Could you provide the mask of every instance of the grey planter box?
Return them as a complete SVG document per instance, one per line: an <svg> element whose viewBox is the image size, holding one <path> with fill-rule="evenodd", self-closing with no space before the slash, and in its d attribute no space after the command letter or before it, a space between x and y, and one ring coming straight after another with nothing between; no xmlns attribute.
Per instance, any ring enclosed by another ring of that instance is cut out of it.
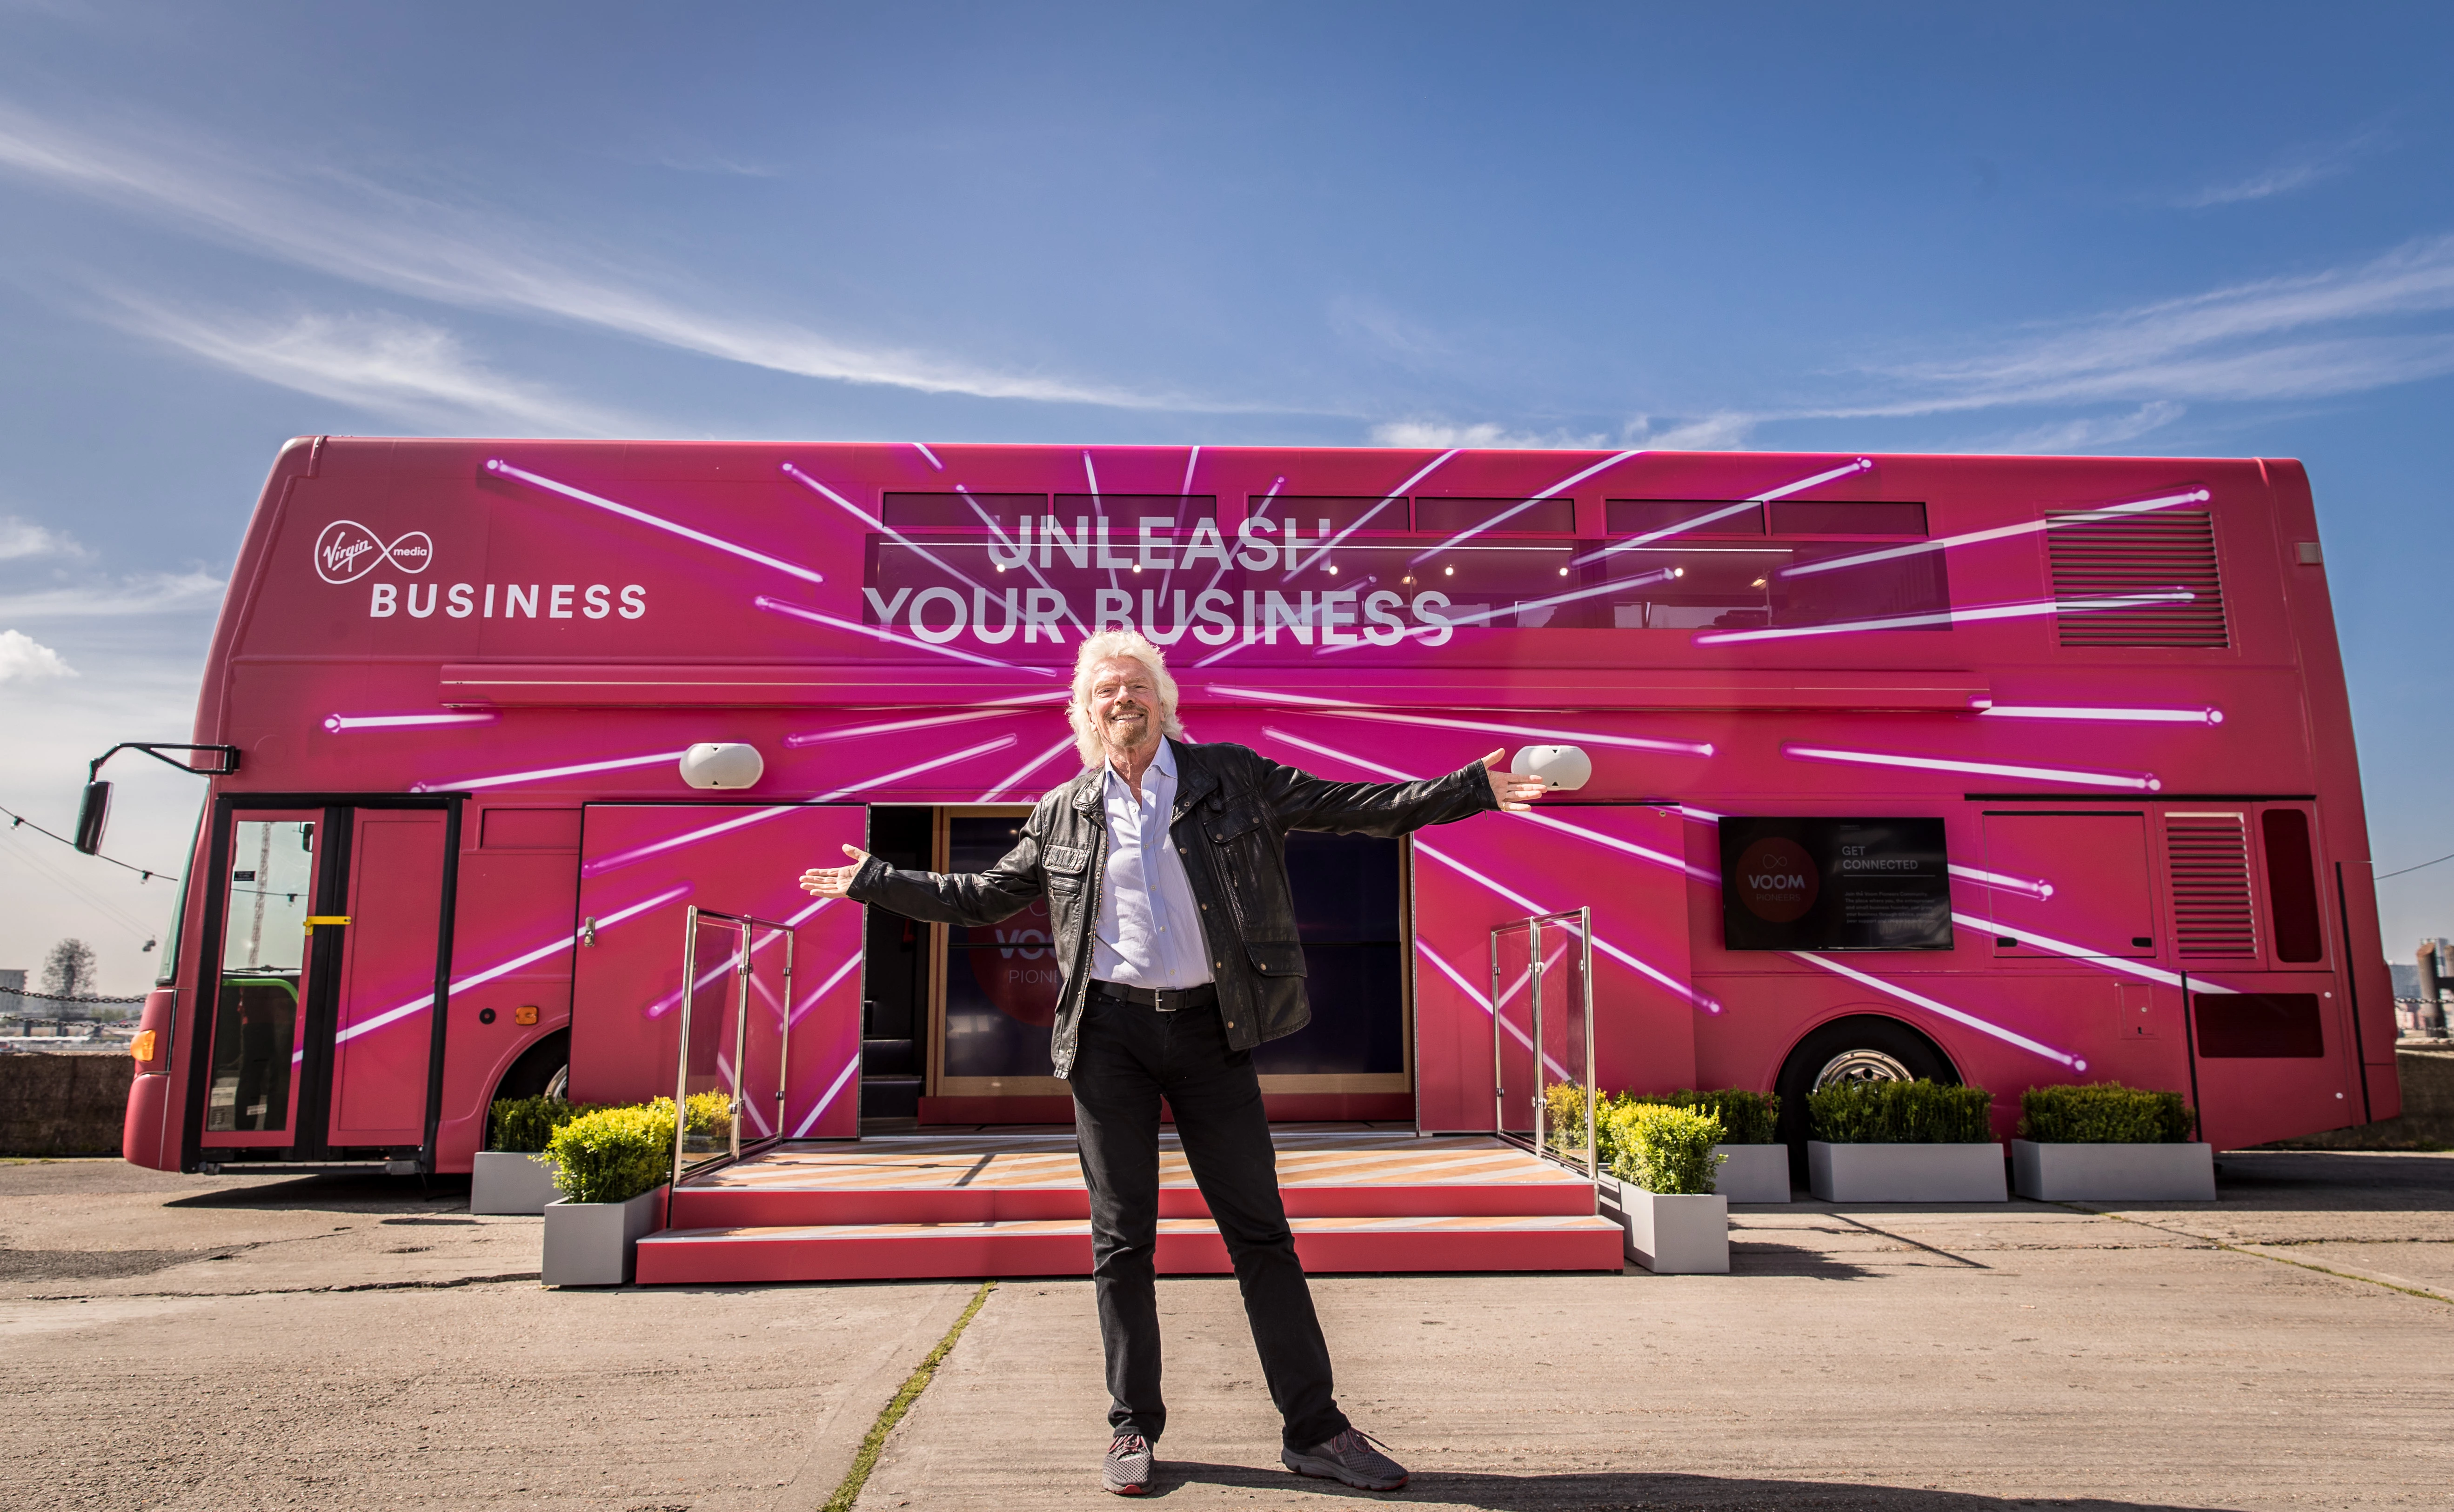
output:
<svg viewBox="0 0 2454 1512"><path fill-rule="evenodd" d="M1723 1144L1714 1147L1726 1159L1717 1167L1716 1192L1731 1203L1786 1203L1792 1200L1789 1150L1785 1144L1754 1145Z"/></svg>
<svg viewBox="0 0 2454 1512"><path fill-rule="evenodd" d="M560 1196L553 1181L556 1167L524 1152L479 1151L473 1160L470 1210L473 1215L538 1216Z"/></svg>
<svg viewBox="0 0 2454 1512"><path fill-rule="evenodd" d="M2043 1143L2017 1139L2011 1144L2014 1181L2020 1196L2045 1200L2216 1200L2212 1146L2205 1143Z"/></svg>
<svg viewBox="0 0 2454 1512"><path fill-rule="evenodd" d="M1812 1189L1817 1198L1831 1201L1875 1202L2008 1201L2002 1147L1999 1142L1939 1144L1836 1144L1810 1139L1808 1149Z"/></svg>
<svg viewBox="0 0 2454 1512"><path fill-rule="evenodd" d="M634 1280L637 1240L662 1226L666 1190L663 1185L622 1203L573 1203L566 1200L553 1201L544 1210L542 1281L553 1286L628 1284Z"/></svg>
<svg viewBox="0 0 2454 1512"><path fill-rule="evenodd" d="M1659 1195L1627 1182L1616 1182L1616 1194L1605 1206L1605 1216L1617 1216L1623 1229L1625 1257L1658 1274L1727 1274L1729 1267L1727 1200L1720 1195Z"/></svg>

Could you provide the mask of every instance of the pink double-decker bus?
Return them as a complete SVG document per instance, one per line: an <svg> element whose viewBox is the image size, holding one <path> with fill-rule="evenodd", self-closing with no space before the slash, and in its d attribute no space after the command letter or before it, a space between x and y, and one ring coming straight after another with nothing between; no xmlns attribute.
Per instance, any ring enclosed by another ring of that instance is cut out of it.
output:
<svg viewBox="0 0 2454 1512"><path fill-rule="evenodd" d="M854 842L900 864L969 869L1004 852L1030 801L1079 770L1062 711L1074 646L1096 628L1131 624L1167 648L1191 732L1338 778L1435 776L1502 747L1575 746L1592 776L1527 816L1489 815L1404 840L1292 835L1313 1025L1255 1054L1274 1117L1470 1131L1495 1127L1491 930L1525 917L1591 908L1597 1080L1606 1090L1777 1089L1791 1119L1820 1078L1930 1075L1991 1087L2006 1136L2029 1085L2103 1079L2186 1093L2219 1148L2353 1124L2397 1112L2390 988L2379 943L2358 771L2308 483L2297 463L2257 460L883 444L624 443L312 438L282 451L250 524L211 648L192 740L235 750L234 770L211 776L163 981L145 1005L125 1156L183 1171L253 1160L467 1171L493 1098L559 1089L584 1100L639 1099L674 1089L687 907L793 925L795 976L755 984L785 1054L782 1097L749 1107L754 1136L850 1138L864 1116L933 1126L1058 1122L1070 1117L1045 1033L1056 995L1043 915L961 931L812 902L794 878ZM1254 816L1188 815L1223 842Z"/></svg>

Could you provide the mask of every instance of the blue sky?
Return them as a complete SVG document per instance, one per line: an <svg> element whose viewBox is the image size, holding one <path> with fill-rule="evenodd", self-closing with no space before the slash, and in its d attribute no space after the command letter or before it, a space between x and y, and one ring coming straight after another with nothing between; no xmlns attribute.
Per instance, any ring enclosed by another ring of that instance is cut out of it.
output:
<svg viewBox="0 0 2454 1512"><path fill-rule="evenodd" d="M1201 442L1528 444L2293 455L2317 485L2382 870L2454 851L2446 766L2444 444L2454 384L2454 11L2424 6L1018 6L86 5L0 0L0 713L18 736L0 756L0 804L64 828L86 758L115 738L185 733L204 638L248 509L281 440L321 432ZM94 941L112 987L132 987L169 896L19 834L0 839L0 962L31 964L64 932ZM195 784L130 764L111 849L147 864L179 865ZM2389 951L2454 927L2453 861L2383 885Z"/></svg>

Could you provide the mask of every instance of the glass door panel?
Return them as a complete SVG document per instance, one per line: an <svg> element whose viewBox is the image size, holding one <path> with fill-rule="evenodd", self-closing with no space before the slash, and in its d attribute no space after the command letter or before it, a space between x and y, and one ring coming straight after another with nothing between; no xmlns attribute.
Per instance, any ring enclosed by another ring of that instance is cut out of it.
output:
<svg viewBox="0 0 2454 1512"><path fill-rule="evenodd" d="M308 812L237 818L232 824L224 914L224 939L211 1038L204 1143L224 1146L291 1144L303 1047L300 1037L316 862L319 814Z"/></svg>

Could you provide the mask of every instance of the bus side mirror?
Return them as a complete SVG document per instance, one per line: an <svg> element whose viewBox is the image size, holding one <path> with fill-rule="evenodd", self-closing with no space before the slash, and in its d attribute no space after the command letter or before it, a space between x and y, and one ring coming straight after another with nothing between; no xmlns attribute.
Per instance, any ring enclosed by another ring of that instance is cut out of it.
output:
<svg viewBox="0 0 2454 1512"><path fill-rule="evenodd" d="M101 850L111 793L111 783L96 780L85 785L78 816L73 845L79 852L96 856Z"/></svg>

